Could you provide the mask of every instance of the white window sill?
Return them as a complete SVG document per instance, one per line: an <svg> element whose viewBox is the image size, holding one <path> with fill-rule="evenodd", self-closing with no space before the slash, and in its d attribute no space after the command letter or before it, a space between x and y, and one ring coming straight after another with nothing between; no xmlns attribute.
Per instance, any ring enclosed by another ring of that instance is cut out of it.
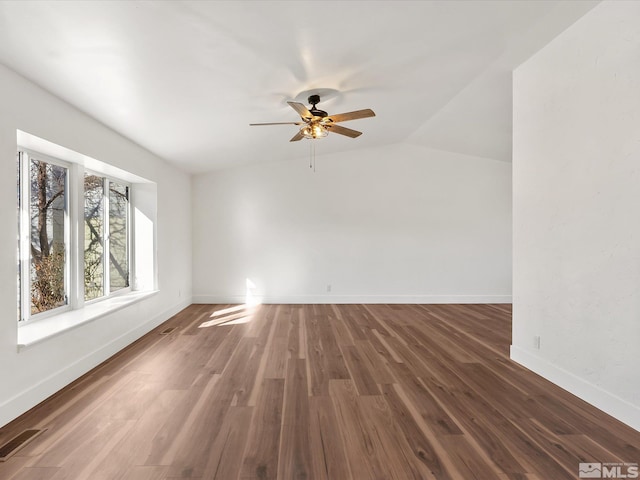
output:
<svg viewBox="0 0 640 480"><path fill-rule="evenodd" d="M56 315L24 324L18 326L18 351L32 345L99 318L156 294L159 291L135 291L125 294L116 296L88 305L83 308L69 311Z"/></svg>

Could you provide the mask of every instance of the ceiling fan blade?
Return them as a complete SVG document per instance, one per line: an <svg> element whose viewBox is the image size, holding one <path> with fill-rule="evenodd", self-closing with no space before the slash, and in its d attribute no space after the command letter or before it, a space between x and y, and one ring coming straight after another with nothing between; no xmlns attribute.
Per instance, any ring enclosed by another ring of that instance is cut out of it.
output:
<svg viewBox="0 0 640 480"><path fill-rule="evenodd" d="M300 131L295 134L297 135L293 135L295 136L291 138L290 142L298 141L305 137L304 136L301 131Z"/></svg>
<svg viewBox="0 0 640 480"><path fill-rule="evenodd" d="M324 122L334 123L341 122L363 118L373 117L375 114L370 108L361 110L344 113L332 115L325 117Z"/></svg>
<svg viewBox="0 0 640 480"><path fill-rule="evenodd" d="M302 122L272 122L270 123L252 123L248 125L252 126L256 126L275 125L301 125L304 123Z"/></svg>
<svg viewBox="0 0 640 480"><path fill-rule="evenodd" d="M287 103L304 119L306 118L310 119L314 116L313 115L307 108L304 104L297 102L288 101Z"/></svg>
<svg viewBox="0 0 640 480"><path fill-rule="evenodd" d="M336 133L347 136L351 138L355 138L361 135L363 133L358 131L337 125L329 124L324 127L333 133Z"/></svg>

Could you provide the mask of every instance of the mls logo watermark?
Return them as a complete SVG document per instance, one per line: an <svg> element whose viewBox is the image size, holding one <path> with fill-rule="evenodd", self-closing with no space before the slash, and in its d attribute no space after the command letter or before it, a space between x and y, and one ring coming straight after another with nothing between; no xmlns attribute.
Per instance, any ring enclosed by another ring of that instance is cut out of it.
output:
<svg viewBox="0 0 640 480"><path fill-rule="evenodd" d="M638 463L579 463L579 478L591 478L604 479L608 478L615 479L635 479L639 477Z"/></svg>

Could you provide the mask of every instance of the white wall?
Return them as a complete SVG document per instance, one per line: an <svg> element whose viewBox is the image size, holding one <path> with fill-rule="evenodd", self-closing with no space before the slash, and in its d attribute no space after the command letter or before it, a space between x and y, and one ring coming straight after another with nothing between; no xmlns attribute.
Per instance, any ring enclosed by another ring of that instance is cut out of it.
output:
<svg viewBox="0 0 640 480"><path fill-rule="evenodd" d="M234 168L193 178L194 273L193 288L195 302L244 302L249 278L255 286L251 293L267 302L426 302L509 302L511 298L511 167L509 163L434 150L407 144L399 144L380 148L317 157L317 172L309 171L309 158ZM322 142L328 139L318 142L317 153L322 152Z"/></svg>
<svg viewBox="0 0 640 480"><path fill-rule="evenodd" d="M0 426L8 422L113 354L191 302L191 254L190 177L178 170L0 65L0 201L3 206L0 212L0 300ZM114 313L18 351L17 346L16 284L17 266L16 165L16 128L133 173L157 184L157 209L158 281L160 293Z"/></svg>
<svg viewBox="0 0 640 480"><path fill-rule="evenodd" d="M634 427L640 430L640 212L640 28L640 2L616 2L601 3L517 70L514 75L514 151L513 174L514 202L514 262L513 297L514 308L512 358ZM533 336L540 336L540 349L534 348Z"/></svg>

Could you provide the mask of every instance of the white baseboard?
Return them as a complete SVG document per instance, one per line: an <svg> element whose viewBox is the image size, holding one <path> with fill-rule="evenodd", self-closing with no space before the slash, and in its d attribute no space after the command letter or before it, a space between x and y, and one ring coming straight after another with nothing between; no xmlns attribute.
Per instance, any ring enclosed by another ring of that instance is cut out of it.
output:
<svg viewBox="0 0 640 480"><path fill-rule="evenodd" d="M193 294L193 304L237 304L252 303L275 304L486 304L511 303L512 297L508 295L272 295L262 296L256 295L248 302L246 295L223 295Z"/></svg>
<svg viewBox="0 0 640 480"><path fill-rule="evenodd" d="M545 359L519 347L511 345L510 352L510 358L521 365L543 377L558 386L566 390L624 423L640 432L640 407L632 404L602 389L567 371L552 364Z"/></svg>
<svg viewBox="0 0 640 480"><path fill-rule="evenodd" d="M173 316L191 304L192 299L186 299L178 304L155 316L146 322L122 334L100 348L84 356L73 363L66 366L25 390L15 395L0 405L0 426L3 426L13 420L83 375Z"/></svg>

